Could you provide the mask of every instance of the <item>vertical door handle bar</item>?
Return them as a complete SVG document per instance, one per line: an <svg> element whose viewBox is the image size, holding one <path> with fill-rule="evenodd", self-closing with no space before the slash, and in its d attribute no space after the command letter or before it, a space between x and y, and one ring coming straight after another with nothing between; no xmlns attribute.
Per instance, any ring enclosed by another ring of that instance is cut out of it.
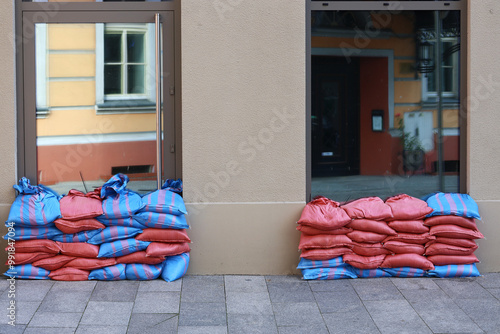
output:
<svg viewBox="0 0 500 334"><path fill-rule="evenodd" d="M155 17L155 74L156 78L155 82L156 88L156 154L157 176L157 189L161 189L162 183L162 148L161 105L161 35L160 18L160 14L156 12Z"/></svg>

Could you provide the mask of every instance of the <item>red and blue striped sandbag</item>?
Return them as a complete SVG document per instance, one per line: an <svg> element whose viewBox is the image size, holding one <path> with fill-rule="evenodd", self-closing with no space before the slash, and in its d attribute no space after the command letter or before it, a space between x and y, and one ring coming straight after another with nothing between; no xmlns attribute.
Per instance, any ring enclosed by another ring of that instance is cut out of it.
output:
<svg viewBox="0 0 500 334"><path fill-rule="evenodd" d="M381 269L394 277L407 278L421 277L425 277L426 275L426 271L422 269L418 268L408 267L399 267L395 268L383 268Z"/></svg>
<svg viewBox="0 0 500 334"><path fill-rule="evenodd" d="M339 266L345 264L343 260L342 256L341 256L328 260L310 260L305 258L301 258L297 267L297 269L304 269L325 268L330 268Z"/></svg>
<svg viewBox="0 0 500 334"><path fill-rule="evenodd" d="M131 238L142 232L142 229L130 227L116 226L110 226L103 229L94 234L87 242L91 244L99 245L100 244L114 241L124 239Z"/></svg>
<svg viewBox="0 0 500 334"><path fill-rule="evenodd" d="M161 188L164 189L181 194L183 190L183 184L181 179L180 178L176 180L171 179L167 179L164 183Z"/></svg>
<svg viewBox="0 0 500 334"><path fill-rule="evenodd" d="M329 268L324 268L302 269L303 279L308 280L328 280L350 278L358 278L354 271L352 266L345 264L347 265L342 265L337 267Z"/></svg>
<svg viewBox="0 0 500 334"><path fill-rule="evenodd" d="M147 227L143 225L131 217L121 218L108 219L103 216L101 216L96 219L101 223L106 226L122 226L143 229Z"/></svg>
<svg viewBox="0 0 500 334"><path fill-rule="evenodd" d="M168 256L162 265L163 265L161 276L165 281L170 282L174 281L184 276L187 270L189 265L190 257L189 253L184 253L179 255L173 256Z"/></svg>
<svg viewBox="0 0 500 334"><path fill-rule="evenodd" d="M425 200L428 206L434 210L427 217L439 215L453 215L470 218L481 219L480 215L479 215L477 203L468 194L452 193L445 193L439 192L426 196Z"/></svg>
<svg viewBox="0 0 500 334"><path fill-rule="evenodd" d="M154 265L142 264L134 263L136 264L126 264L126 278L129 280L152 280L157 278L161 275L163 264Z"/></svg>
<svg viewBox="0 0 500 334"><path fill-rule="evenodd" d="M126 280L126 264L117 264L115 265L106 267L98 269L92 270L89 275L88 280L93 280L91 279L109 281L120 280Z"/></svg>
<svg viewBox="0 0 500 334"><path fill-rule="evenodd" d="M183 198L178 194L174 192L170 191L166 189L161 189L150 193L143 195L142 200L144 207L141 211L155 212L160 213L165 213L173 215L182 215L187 213L187 212Z"/></svg>
<svg viewBox="0 0 500 334"><path fill-rule="evenodd" d="M154 228L184 229L189 229L189 226L185 217L185 215L175 215L163 213L151 212L139 212L132 217L138 221L138 222L147 227Z"/></svg>
<svg viewBox="0 0 500 334"><path fill-rule="evenodd" d="M46 226L62 216L61 215L59 200L61 196L51 189L42 185L34 186L31 185L29 179L24 177L19 181L19 185L15 185L13 186L19 193L12 204L7 221L16 223L17 226Z"/></svg>
<svg viewBox="0 0 500 334"><path fill-rule="evenodd" d="M435 269L427 271L427 276L430 277L451 278L454 277L476 277L481 276L475 264L454 265L435 266Z"/></svg>
<svg viewBox="0 0 500 334"><path fill-rule="evenodd" d="M87 242L97 234L99 233L100 229L95 230L83 231L77 233L71 234L64 234L58 235L53 237L52 240L66 243L83 242Z"/></svg>
<svg viewBox="0 0 500 334"><path fill-rule="evenodd" d="M10 267L8 271L4 273L4 275L12 278L23 279L49 279L50 271L44 269L39 267L36 267L30 264L26 264L22 265L18 265Z"/></svg>
<svg viewBox="0 0 500 334"><path fill-rule="evenodd" d="M143 208L143 204L140 195L132 191L128 190L113 196L109 196L104 199L102 203L103 215L106 219L123 218L130 217L137 212Z"/></svg>
<svg viewBox="0 0 500 334"><path fill-rule="evenodd" d="M353 270L355 274L356 274L358 278L375 278L388 277L392 277L391 273L386 272L383 270L378 268L374 269L361 269L353 267Z"/></svg>
<svg viewBox="0 0 500 334"><path fill-rule="evenodd" d="M133 238L128 238L130 239L119 240L107 243L101 244L99 248L98 258L105 257L117 257L133 253L137 251L141 251L146 249L151 242L137 240Z"/></svg>
<svg viewBox="0 0 500 334"><path fill-rule="evenodd" d="M9 238L18 241L22 240L45 239L52 239L56 236L64 233L58 229L53 225L49 225L47 226L42 226L30 228L31 227L16 227L13 236L10 231L9 234L4 236L5 241Z"/></svg>

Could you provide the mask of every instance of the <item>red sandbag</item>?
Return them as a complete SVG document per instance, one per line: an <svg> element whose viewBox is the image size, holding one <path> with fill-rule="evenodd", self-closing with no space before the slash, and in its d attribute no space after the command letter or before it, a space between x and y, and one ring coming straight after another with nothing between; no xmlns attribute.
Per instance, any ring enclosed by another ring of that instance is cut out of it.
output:
<svg viewBox="0 0 500 334"><path fill-rule="evenodd" d="M416 244L420 244L423 245L432 240L435 240L436 236L432 236L428 233L417 234L407 233L398 233L397 235L393 236L389 236L382 242L385 243L389 241L397 241Z"/></svg>
<svg viewBox="0 0 500 334"><path fill-rule="evenodd" d="M99 251L99 246L86 243L66 243L56 242L59 246L61 250L61 254L71 256L80 257L93 258L97 258Z"/></svg>
<svg viewBox="0 0 500 334"><path fill-rule="evenodd" d="M90 272L85 270L78 269L74 268L66 267L51 272L49 275L50 278L54 280L65 281L84 281L88 280L88 277Z"/></svg>
<svg viewBox="0 0 500 334"><path fill-rule="evenodd" d="M85 270L93 270L115 265L117 262L115 258L103 258L105 259L97 258L76 258L66 263L64 267L68 267L80 269Z"/></svg>
<svg viewBox="0 0 500 334"><path fill-rule="evenodd" d="M474 239L480 239L485 238L480 231L461 227L456 225L437 225L431 227L429 233L434 236L439 237L453 238Z"/></svg>
<svg viewBox="0 0 500 334"><path fill-rule="evenodd" d="M477 230L477 226L475 222L474 218L468 218L459 216L451 215L443 215L441 216L435 216L425 219L424 223L426 226L447 225L455 225L474 230Z"/></svg>
<svg viewBox="0 0 500 334"><path fill-rule="evenodd" d="M100 196L95 191L85 194L83 192L73 189L68 192L68 194L62 197L59 202L61 211L61 215L63 219L72 220L76 220L96 217L103 214L102 203Z"/></svg>
<svg viewBox="0 0 500 334"><path fill-rule="evenodd" d="M38 260L39 260L55 256L57 254L49 253L36 252L32 253L15 253L14 256L14 265L30 264ZM9 260L7 260L5 265L9 265Z"/></svg>
<svg viewBox="0 0 500 334"><path fill-rule="evenodd" d="M158 264L164 261L165 260L165 256L153 257L155 256L147 256L146 251L140 251L122 256L116 258L117 263L122 264L130 264L134 263L145 264L152 264L150 265Z"/></svg>
<svg viewBox="0 0 500 334"><path fill-rule="evenodd" d="M416 220L424 218L429 213L433 212L433 209L428 206L426 202L417 198L410 196L406 194L402 194L388 198L385 202L392 210L392 215L393 217L389 220Z"/></svg>
<svg viewBox="0 0 500 334"><path fill-rule="evenodd" d="M345 226L354 230L370 232L381 234L390 235L396 235L397 233L393 228L389 227L385 221L380 221L365 219L355 219Z"/></svg>
<svg viewBox="0 0 500 334"><path fill-rule="evenodd" d="M370 232L360 231L354 230L354 231L347 234L348 237L353 241L361 243L379 243L384 240L386 239L387 235Z"/></svg>
<svg viewBox="0 0 500 334"><path fill-rule="evenodd" d="M375 220L387 220L392 217L392 212L391 208L387 205L378 197L365 197L346 204L342 205L342 208L346 211L347 215L353 219L361 219L363 218Z"/></svg>
<svg viewBox="0 0 500 334"><path fill-rule="evenodd" d="M396 220L388 223L388 226L398 232L409 233L419 234L429 232L429 227L425 226L423 220Z"/></svg>
<svg viewBox="0 0 500 334"><path fill-rule="evenodd" d="M317 229L326 230L330 230L342 227L351 221L351 219L342 208L339 207L339 203L331 200L325 197L318 197L307 204L303 210L300 218L298 222L299 224L313 227Z"/></svg>
<svg viewBox="0 0 500 334"><path fill-rule="evenodd" d="M323 248L344 247L352 247L352 240L345 235L313 235L301 234L299 245L299 249Z"/></svg>
<svg viewBox="0 0 500 334"><path fill-rule="evenodd" d="M346 234L353 231L351 228L343 227L331 230L322 230L314 228L309 226L303 225L298 224L296 228L299 232L300 231L305 234L312 235L324 234L339 235Z"/></svg>
<svg viewBox="0 0 500 334"><path fill-rule="evenodd" d="M435 265L441 266L442 265L450 265L454 264L458 265L463 264L470 264L479 262L479 261L475 254L472 254L468 255L436 255L428 256L427 259L433 263Z"/></svg>
<svg viewBox="0 0 500 334"><path fill-rule="evenodd" d="M469 255L473 253L478 247L476 244L474 247L462 247L451 245L439 243L433 243L425 249L425 256L440 255Z"/></svg>
<svg viewBox="0 0 500 334"><path fill-rule="evenodd" d="M104 229L106 226L101 223L97 220L92 218L84 219L73 221L60 218L54 222L57 228L64 233L69 234L73 234L84 231L99 229Z"/></svg>
<svg viewBox="0 0 500 334"><path fill-rule="evenodd" d="M477 246L474 240L472 239L462 239L452 238L438 237L434 240L432 240L428 242L424 247L428 247L432 244L437 242L438 243L446 244L451 245L457 246L459 247L472 248Z"/></svg>
<svg viewBox="0 0 500 334"><path fill-rule="evenodd" d="M388 255L385 259L381 265L382 268L392 268L407 267L418 268L424 270L433 270L434 266L432 262L427 259L423 256L416 254L407 253L403 254Z"/></svg>
<svg viewBox="0 0 500 334"><path fill-rule="evenodd" d="M174 229L165 229L149 228L145 228L143 232L135 237L136 240L147 241L152 241L170 243L178 243L191 242L191 241L187 234L186 230L182 229L178 230Z"/></svg>
<svg viewBox="0 0 500 334"><path fill-rule="evenodd" d="M351 254L354 252L350 248L344 247L336 247L334 248L323 248L305 249L301 251L300 257L303 258L320 261L328 260L347 254Z"/></svg>
<svg viewBox="0 0 500 334"><path fill-rule="evenodd" d="M178 255L183 253L190 252L190 248L188 243L171 243L151 242L151 244L147 247L146 252L146 256L158 257L165 256L171 256Z"/></svg>
<svg viewBox="0 0 500 334"><path fill-rule="evenodd" d="M57 243L51 240L45 239L39 239L35 240L31 240L15 241L15 253L29 253L40 252L56 254L60 253L60 248ZM5 250L7 251L8 246Z"/></svg>
<svg viewBox="0 0 500 334"><path fill-rule="evenodd" d="M353 252L358 255L365 256L369 256L384 255L391 254L391 253L388 249L384 248L382 244L380 243L363 243L353 242L352 247Z"/></svg>
<svg viewBox="0 0 500 334"><path fill-rule="evenodd" d="M55 255L57 256L36 261L33 264L34 266L43 268L44 269L52 271L61 268L67 263L70 261L75 259L76 257L72 256L62 255Z"/></svg>
<svg viewBox="0 0 500 334"><path fill-rule="evenodd" d="M347 254L343 256L343 261L358 269L375 269L379 267L383 262L386 256L390 256L388 255L367 256L363 256L355 254Z"/></svg>
<svg viewBox="0 0 500 334"><path fill-rule="evenodd" d="M424 255L425 249L423 245L418 244L414 244L398 241L388 241L383 244L384 248L385 248L393 253L398 254L411 253L413 254Z"/></svg>

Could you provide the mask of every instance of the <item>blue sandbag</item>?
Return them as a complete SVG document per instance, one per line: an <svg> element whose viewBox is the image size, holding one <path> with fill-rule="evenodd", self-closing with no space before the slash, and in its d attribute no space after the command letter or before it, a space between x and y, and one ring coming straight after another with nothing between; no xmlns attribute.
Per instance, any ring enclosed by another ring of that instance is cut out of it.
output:
<svg viewBox="0 0 500 334"><path fill-rule="evenodd" d="M105 182L101 188L101 192L100 195L103 199L108 197L127 192L126 186L130 178L126 174L119 173L112 176L109 180Z"/></svg>
<svg viewBox="0 0 500 334"><path fill-rule="evenodd" d="M383 270L378 268L374 269L361 269L353 267L353 271L354 271L358 278L376 278L387 277L391 277L393 276L389 273Z"/></svg>
<svg viewBox="0 0 500 334"><path fill-rule="evenodd" d="M303 258L301 258L299 263L297 267L297 269L303 269L324 268L331 268L346 264L343 262L343 258L344 257L341 256L334 258L333 259L320 261L321 260L311 260Z"/></svg>
<svg viewBox="0 0 500 334"><path fill-rule="evenodd" d="M47 225L53 222L57 219L61 217L61 213L60 209L59 200L63 196L58 195L54 190L42 185L34 186L30 184L30 180L24 177L19 181L19 185L15 185L13 186L19 193L11 207L7 221L16 223L17 226L30 226L34 227Z"/></svg>
<svg viewBox="0 0 500 334"><path fill-rule="evenodd" d="M184 253L179 255L173 256L168 256L163 263L163 267L162 271L161 276L165 281L170 282L174 281L184 276L187 270L189 265L190 257L189 253Z"/></svg>
<svg viewBox="0 0 500 334"><path fill-rule="evenodd" d="M63 234L52 237L52 240L67 243L83 242L87 242L90 240L97 234L101 231L101 229L98 229L94 230L83 231L73 234Z"/></svg>
<svg viewBox="0 0 500 334"><path fill-rule="evenodd" d="M180 194L182 193L183 189L183 184L181 179L180 178L176 180L171 179L167 179L164 183L161 188L166 190Z"/></svg>
<svg viewBox="0 0 500 334"><path fill-rule="evenodd" d="M302 269L303 279L308 280L329 280L336 279L353 278L357 278L357 276L353 269L353 267L347 264L331 268L322 268L306 269Z"/></svg>
<svg viewBox="0 0 500 334"><path fill-rule="evenodd" d="M470 218L481 219L478 210L479 210L476 202L468 194L452 193L446 193L439 192L426 196L424 200L427 202L428 206L435 210L426 217L441 215L453 215Z"/></svg>
<svg viewBox="0 0 500 334"><path fill-rule="evenodd" d="M100 217L95 218L100 222L106 226L120 226L131 227L141 229L143 229L147 227L137 221L131 217L121 218L107 219L107 218L103 216L98 216Z"/></svg>
<svg viewBox="0 0 500 334"><path fill-rule="evenodd" d="M116 226L111 226L101 230L94 234L87 242L91 244L98 245L104 243L110 242L123 239L132 238L138 234L142 233L142 229L130 227Z"/></svg>
<svg viewBox="0 0 500 334"><path fill-rule="evenodd" d="M64 233L58 229L52 223L51 225L35 227L32 228L28 227L15 227L15 230L12 232L10 232L3 238L7 240L8 238L19 241L20 240L46 239L52 239L58 235L62 235Z"/></svg>
<svg viewBox="0 0 500 334"><path fill-rule="evenodd" d="M145 207L141 211L155 212L160 213L164 213L174 215L182 215L187 213L187 212L183 198L178 194L174 192L170 191L166 189L160 189L142 196L142 201Z"/></svg>
<svg viewBox="0 0 500 334"><path fill-rule="evenodd" d="M142 209L144 205L143 204L140 195L132 191L128 190L115 195L106 197L102 202L103 214L105 218L109 219L131 217L135 213Z"/></svg>
<svg viewBox="0 0 500 334"><path fill-rule="evenodd" d="M155 279L159 277L162 271L162 265L161 263L157 265L141 264L136 263L134 264L126 264L126 278L129 280L151 280Z"/></svg>
<svg viewBox="0 0 500 334"><path fill-rule="evenodd" d="M36 267L30 264L25 264L21 265L11 266L8 271L3 274L6 276L21 279L49 279L50 271L44 269L39 267Z"/></svg>
<svg viewBox="0 0 500 334"><path fill-rule="evenodd" d="M186 219L184 215L175 215L163 213L149 212L139 212L132 217L143 225L150 228L158 228L181 229L190 229Z"/></svg>
<svg viewBox="0 0 500 334"><path fill-rule="evenodd" d="M406 267L400 267L398 268L382 268L382 270L388 273L394 277L404 278L425 277L426 273L426 271L418 268Z"/></svg>
<svg viewBox="0 0 500 334"><path fill-rule="evenodd" d="M117 264L115 265L106 267L98 269L92 270L89 275L89 280L95 279L98 280L110 281L119 280L126 280L126 264Z"/></svg>
<svg viewBox="0 0 500 334"><path fill-rule="evenodd" d="M114 242L105 243L101 244L99 248L98 258L105 257L117 257L133 253L137 251L141 251L146 249L151 242L137 240L133 238L129 238L129 239L113 241Z"/></svg>
<svg viewBox="0 0 500 334"><path fill-rule="evenodd" d="M476 277L481 276L475 264L455 265L451 265L435 266L435 269L427 271L426 275L429 277L452 278L453 277Z"/></svg>

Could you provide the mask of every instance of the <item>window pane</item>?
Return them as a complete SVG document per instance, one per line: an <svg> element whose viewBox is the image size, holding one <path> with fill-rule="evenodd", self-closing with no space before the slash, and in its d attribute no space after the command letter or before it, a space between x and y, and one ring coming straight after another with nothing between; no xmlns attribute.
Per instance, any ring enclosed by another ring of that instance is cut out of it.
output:
<svg viewBox="0 0 500 334"><path fill-rule="evenodd" d="M106 33L104 36L104 60L106 64L111 62L118 63L122 61L122 46L121 48L122 35L119 33Z"/></svg>
<svg viewBox="0 0 500 334"><path fill-rule="evenodd" d="M104 93L107 94L122 94L122 76L121 65L104 65L104 88L105 86Z"/></svg>
<svg viewBox="0 0 500 334"><path fill-rule="evenodd" d="M144 63L144 34L140 33L128 33L127 38L127 63Z"/></svg>
<svg viewBox="0 0 500 334"><path fill-rule="evenodd" d="M127 82L128 84L127 93L132 94L141 94L145 92L144 77L144 65L128 65L127 68L128 78Z"/></svg>

